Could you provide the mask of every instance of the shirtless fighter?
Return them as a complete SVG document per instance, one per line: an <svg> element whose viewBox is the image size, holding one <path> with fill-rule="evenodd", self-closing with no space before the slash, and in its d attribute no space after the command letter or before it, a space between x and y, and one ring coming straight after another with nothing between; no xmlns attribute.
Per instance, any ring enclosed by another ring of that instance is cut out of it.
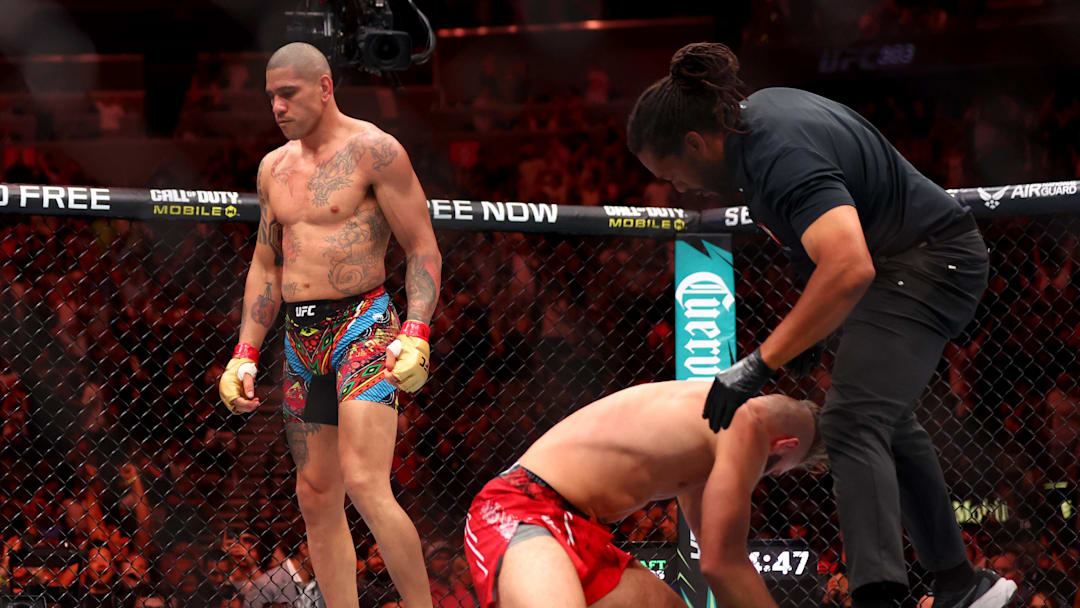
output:
<svg viewBox="0 0 1080 608"><path fill-rule="evenodd" d="M762 476L821 462L825 450L816 432L817 405L776 394L754 398L736 412L730 429L714 435L699 413L710 386L701 382L674 381L635 386L601 399L562 420L531 446L515 465L482 488L469 509L465 531L466 552L481 608L572 607L686 607L677 594L629 555L613 546L606 522L616 522L651 501L675 497L701 548L700 568L720 604L728 608L764 608L777 606L746 554L752 492Z"/></svg>
<svg viewBox="0 0 1080 608"><path fill-rule="evenodd" d="M284 414L287 440L297 468L296 489L316 576L328 608L357 608L356 553L344 512L346 492L373 533L395 586L410 608L432 606L417 530L392 494L389 478L397 427L396 388L416 392L427 379L429 322L437 301L442 263L421 187L402 145L374 125L345 116L336 106L330 69L325 57L313 46L295 42L275 51L266 68L266 90L275 119L289 142L264 157L256 178L261 216L254 255L247 275L239 344L219 383L221 398L233 413L250 412L261 403L253 391L259 349L283 299L286 304ZM407 254L406 287L408 316L402 326L384 288L385 254L391 232ZM400 345L400 357L386 354L395 339Z"/></svg>

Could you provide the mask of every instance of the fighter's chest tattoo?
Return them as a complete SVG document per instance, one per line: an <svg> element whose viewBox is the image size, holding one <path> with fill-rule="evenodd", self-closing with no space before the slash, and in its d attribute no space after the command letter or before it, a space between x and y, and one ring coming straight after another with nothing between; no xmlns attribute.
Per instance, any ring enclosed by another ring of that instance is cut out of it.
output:
<svg viewBox="0 0 1080 608"><path fill-rule="evenodd" d="M353 182L359 161L364 156L364 148L356 144L355 140L350 140L344 147L327 160L316 165L307 184L307 188L311 195L311 202L316 207L323 207L329 203L329 198L332 193L349 187Z"/></svg>

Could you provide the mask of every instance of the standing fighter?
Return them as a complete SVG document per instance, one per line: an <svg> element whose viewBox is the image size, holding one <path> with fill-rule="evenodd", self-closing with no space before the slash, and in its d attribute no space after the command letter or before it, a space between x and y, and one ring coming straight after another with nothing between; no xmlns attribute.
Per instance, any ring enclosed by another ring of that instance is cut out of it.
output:
<svg viewBox="0 0 1080 608"><path fill-rule="evenodd" d="M671 182L677 190L742 191L753 218L789 252L808 281L796 305L755 352L717 375L704 407L712 429L727 428L740 405L759 392L780 366L804 370L820 362L821 341L842 325L843 329L820 424L829 455L855 606L890 606L907 591L901 524L907 529L922 565L934 573L935 608L1004 606L1015 592L1015 584L987 570L975 571L968 561L937 456L928 434L914 417L914 405L940 359L945 344L969 323L988 280L987 248L969 211L912 167L871 124L846 106L798 89L768 88L743 98L737 58L722 44L698 43L681 48L672 58L670 74L642 92L628 120L628 147L654 175Z"/></svg>
<svg viewBox="0 0 1080 608"><path fill-rule="evenodd" d="M681 511L699 542L701 572L724 608L776 608L768 590L748 558L746 544L750 526L751 494L762 476L820 463L823 456L816 432L817 405L776 394L753 399L735 415L730 430L714 434L700 417L700 407L710 385L686 380L641 385L618 392L581 409L554 426L526 451L517 463L482 489L470 507L465 530L466 553L482 608L577 607L685 607L684 601L646 568L611 543L612 533L601 522L617 522L651 501L677 497Z"/></svg>
<svg viewBox="0 0 1080 608"><path fill-rule="evenodd" d="M375 536L395 585L409 608L432 606L417 530L392 494L389 478L397 427L396 388L415 393L428 378L428 325L436 304L440 280L441 258L426 207L425 196L401 144L372 124L344 116L336 105L329 65L323 54L310 44L292 43L274 53L266 68L266 90L275 119L289 142L266 156L258 169L257 184L261 217L255 251L247 277L238 346L219 383L221 397L232 412L249 413L261 403L253 392L258 351L283 299L286 303L284 413L287 440L297 468L296 489L318 584L329 608L355 608L358 602L355 549L343 509L346 492ZM402 326L384 288L385 254L391 232L408 255L405 281L408 304L406 321ZM399 357L386 352L395 339L401 345Z"/></svg>

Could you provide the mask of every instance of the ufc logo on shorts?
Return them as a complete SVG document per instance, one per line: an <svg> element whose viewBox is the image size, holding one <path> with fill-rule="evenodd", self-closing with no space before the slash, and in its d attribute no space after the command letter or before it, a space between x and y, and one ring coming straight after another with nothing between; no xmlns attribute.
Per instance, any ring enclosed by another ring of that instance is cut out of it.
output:
<svg viewBox="0 0 1080 608"><path fill-rule="evenodd" d="M304 317L313 317L315 305L309 305L305 306L297 306L295 309L295 317L299 318Z"/></svg>

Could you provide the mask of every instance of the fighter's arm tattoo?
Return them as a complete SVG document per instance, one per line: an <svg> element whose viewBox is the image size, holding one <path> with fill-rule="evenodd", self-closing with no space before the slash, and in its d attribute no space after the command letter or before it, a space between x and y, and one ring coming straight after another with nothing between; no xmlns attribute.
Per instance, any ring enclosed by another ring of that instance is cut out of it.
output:
<svg viewBox="0 0 1080 608"><path fill-rule="evenodd" d="M426 324L430 322L437 303L439 287L439 279L441 275L441 261L438 255L414 253L408 257L406 271L405 284L407 299L407 315L406 320L415 320Z"/></svg>
<svg viewBox="0 0 1080 608"><path fill-rule="evenodd" d="M280 300L273 297L274 282L280 281L281 251L281 226L272 215L267 194L263 186L265 159L260 164L256 180L260 217L257 233L257 252L252 264L254 269L257 262L261 259L260 267L264 268L260 273L265 282L265 288L262 293L246 293L244 302L247 307L242 309L240 328L240 335L244 335L249 323L253 321L267 328L271 326L277 314ZM265 252L258 254L259 246L269 247L274 257L275 267L265 268ZM254 301L249 300L254 294Z"/></svg>
<svg viewBox="0 0 1080 608"><path fill-rule="evenodd" d="M426 222L426 209L423 204L423 193L408 162L407 157L402 156L402 163L395 163L400 155L400 145L391 135L380 133L365 141L366 152L370 152L372 171L383 175L375 178L377 196L382 204L391 205L398 219L402 232L397 234L399 241L405 245L408 254L405 282L407 301L406 319L429 323L437 304L441 272L441 257L428 227L426 231L412 224L421 219ZM396 164L400 166L383 174L382 171ZM377 195L381 188L385 195ZM420 243L427 243L429 234L431 245Z"/></svg>
<svg viewBox="0 0 1080 608"><path fill-rule="evenodd" d="M285 168L280 166L287 155L287 151L283 150L278 156L271 167L270 175L274 180L283 185L288 185L289 180L295 171L291 167Z"/></svg>
<svg viewBox="0 0 1080 608"><path fill-rule="evenodd" d="M267 328L271 327L277 315L279 304L272 297L272 284L267 282L263 293L258 296L255 301L250 307L249 316L252 320Z"/></svg>
<svg viewBox="0 0 1080 608"><path fill-rule="evenodd" d="M274 264L279 267L283 265L282 236L282 227L273 216L270 209L268 197L262 187L261 172L257 182L257 191L260 214L260 220L257 232L257 243L269 246L274 254Z"/></svg>
<svg viewBox="0 0 1080 608"><path fill-rule="evenodd" d="M365 147L371 154L373 162L372 167L376 172L380 172L394 161L397 157L398 153L394 138L387 135L383 135L372 141L366 143Z"/></svg>
<svg viewBox="0 0 1080 608"><path fill-rule="evenodd" d="M298 471L303 469L310 459L310 454L308 446L308 438L320 430L323 425L316 423L307 423L303 422L297 423L290 422L285 424L286 430L286 438L295 464Z"/></svg>

